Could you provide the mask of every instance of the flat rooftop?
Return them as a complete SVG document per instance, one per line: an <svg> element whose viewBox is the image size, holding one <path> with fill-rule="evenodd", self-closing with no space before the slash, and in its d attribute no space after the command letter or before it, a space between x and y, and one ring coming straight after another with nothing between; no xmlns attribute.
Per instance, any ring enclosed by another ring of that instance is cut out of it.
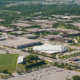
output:
<svg viewBox="0 0 80 80"><path fill-rule="evenodd" d="M0 30L2 30L9 29L9 28L4 26L0 26Z"/></svg>
<svg viewBox="0 0 80 80"><path fill-rule="evenodd" d="M48 38L53 38L62 37L59 35L48 35L41 38L43 38L50 39Z"/></svg>
<svg viewBox="0 0 80 80"><path fill-rule="evenodd" d="M30 27L31 25L30 24L20 23L13 23L15 24L10 24L12 25L24 27Z"/></svg>
<svg viewBox="0 0 80 80"><path fill-rule="evenodd" d="M56 21L52 21L44 20L34 20L32 21L39 22L50 23L56 23Z"/></svg>
<svg viewBox="0 0 80 80"><path fill-rule="evenodd" d="M80 28L80 23L76 22L77 23L69 23L75 26L79 26Z"/></svg>
<svg viewBox="0 0 80 80"><path fill-rule="evenodd" d="M25 31L34 32L46 31L45 29L33 28L29 29L25 29L27 30Z"/></svg>
<svg viewBox="0 0 80 80"><path fill-rule="evenodd" d="M15 33L20 34L24 32L22 31L14 31L11 33Z"/></svg>
<svg viewBox="0 0 80 80"><path fill-rule="evenodd" d="M32 43L41 42L37 40L28 39L24 37L18 37L20 38L16 38L12 40L7 40L1 43L12 45L17 45L15 46L20 45L31 44Z"/></svg>
<svg viewBox="0 0 80 80"><path fill-rule="evenodd" d="M36 35L32 34L28 34L24 35L21 36L25 37L36 37Z"/></svg>

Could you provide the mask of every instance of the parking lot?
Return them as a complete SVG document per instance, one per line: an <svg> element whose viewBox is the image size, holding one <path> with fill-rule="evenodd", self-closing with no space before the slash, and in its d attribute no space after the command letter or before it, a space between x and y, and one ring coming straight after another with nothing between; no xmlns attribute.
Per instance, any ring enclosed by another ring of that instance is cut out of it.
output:
<svg viewBox="0 0 80 80"><path fill-rule="evenodd" d="M39 70L28 73L21 75L19 75L13 78L7 79L10 80L61 80L72 79L70 78L74 75L80 75L80 72L73 71L61 69L62 68L50 67L49 68L39 69Z"/></svg>

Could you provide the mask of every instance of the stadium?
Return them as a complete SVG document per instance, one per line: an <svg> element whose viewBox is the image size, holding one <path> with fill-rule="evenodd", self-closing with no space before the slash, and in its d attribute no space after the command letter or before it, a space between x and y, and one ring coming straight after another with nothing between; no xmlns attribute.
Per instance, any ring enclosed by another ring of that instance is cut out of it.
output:
<svg viewBox="0 0 80 80"><path fill-rule="evenodd" d="M63 52L67 51L67 48L61 45L55 45L47 44L43 44L45 45L35 46L34 45L33 50L36 51L42 52L46 53L51 54L58 52Z"/></svg>

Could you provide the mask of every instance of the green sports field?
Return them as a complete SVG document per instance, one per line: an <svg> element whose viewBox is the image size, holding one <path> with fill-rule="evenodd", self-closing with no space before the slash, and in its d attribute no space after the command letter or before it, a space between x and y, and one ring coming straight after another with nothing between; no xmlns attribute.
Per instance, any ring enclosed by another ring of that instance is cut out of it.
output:
<svg viewBox="0 0 80 80"><path fill-rule="evenodd" d="M17 54L0 54L0 69L16 69L17 61L17 59L19 55Z"/></svg>

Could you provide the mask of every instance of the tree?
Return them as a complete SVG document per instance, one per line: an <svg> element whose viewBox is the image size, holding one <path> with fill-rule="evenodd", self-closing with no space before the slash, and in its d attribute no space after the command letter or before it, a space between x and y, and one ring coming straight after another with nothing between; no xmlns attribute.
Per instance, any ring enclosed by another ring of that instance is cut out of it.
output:
<svg viewBox="0 0 80 80"><path fill-rule="evenodd" d="M71 67L67 67L67 69L72 70L72 68Z"/></svg>
<svg viewBox="0 0 80 80"><path fill-rule="evenodd" d="M33 56L35 57L36 64L38 59L39 59L37 55Z"/></svg>
<svg viewBox="0 0 80 80"><path fill-rule="evenodd" d="M31 60L30 58L26 58L25 60L27 64L28 61L28 63L32 61Z"/></svg>
<svg viewBox="0 0 80 80"><path fill-rule="evenodd" d="M54 62L54 66L57 66L58 64L58 62Z"/></svg>
<svg viewBox="0 0 80 80"><path fill-rule="evenodd" d="M1 76L2 80L4 77L2 74Z"/></svg>
<svg viewBox="0 0 80 80"><path fill-rule="evenodd" d="M12 73L11 72L7 73L11 76L12 76Z"/></svg>
<svg viewBox="0 0 80 80"><path fill-rule="evenodd" d="M71 79L76 80L80 80L80 76L76 75L71 77L73 78Z"/></svg>
<svg viewBox="0 0 80 80"><path fill-rule="evenodd" d="M18 74L21 74L21 71L17 71Z"/></svg>
<svg viewBox="0 0 80 80"><path fill-rule="evenodd" d="M64 66L64 63L61 63L61 66Z"/></svg>
<svg viewBox="0 0 80 80"><path fill-rule="evenodd" d="M2 70L2 73L8 73L8 70Z"/></svg>

